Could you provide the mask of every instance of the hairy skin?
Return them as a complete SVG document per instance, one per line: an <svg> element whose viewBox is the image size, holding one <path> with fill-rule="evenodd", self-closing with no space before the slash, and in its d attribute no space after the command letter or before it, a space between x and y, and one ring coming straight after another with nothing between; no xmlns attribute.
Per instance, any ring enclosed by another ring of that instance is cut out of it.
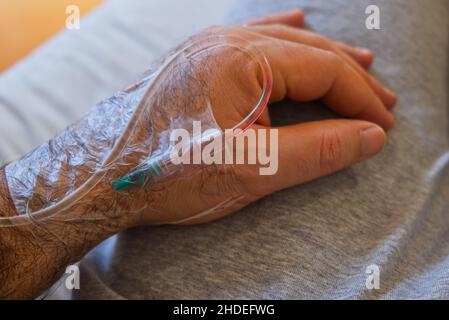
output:
<svg viewBox="0 0 449 320"><path fill-rule="evenodd" d="M97 244L126 227L126 222L113 218L108 220L98 221L91 221L81 220L69 222L47 221L41 222L36 225L33 224L11 228L0 228L0 299L23 299L36 297L55 282L62 275L65 266L76 262ZM8 187L5 183L4 168L2 168L0 175L0 206L4 216L12 216L16 214L14 206L9 195ZM83 209L75 207L72 212L74 217L83 215Z"/></svg>
<svg viewBox="0 0 449 320"><path fill-rule="evenodd" d="M0 228L0 299L35 298L59 278L67 265L78 261L92 248L108 237L128 228L144 224L184 223L189 224L209 222L225 216L270 193L318 178L369 158L381 151L386 142L385 131L393 127L394 119L390 111L396 103L396 96L368 74L365 69L372 63L372 53L345 45L297 28L302 20L302 12L296 11L248 22L246 27L211 27L186 42L202 41L211 35L234 36L244 39L265 54L273 72L272 102L288 98L299 101L321 99L336 112L351 119L322 121L279 128L279 169L274 176L260 176L258 165L201 165L185 168L182 175L173 175L165 180L119 192L112 190L111 183L142 163L171 125L171 120L183 115L200 112L205 105L205 95L210 100L216 120L221 128L229 128L250 112L244 108L253 105L247 94L261 91L260 75L256 66L234 51L227 49L205 54L177 65L158 89L145 113L137 119L131 139L127 141L122 153L104 168L105 155L119 140L119 135L132 112L126 91L100 103L91 113L27 155L0 170L0 216L13 216L36 212L71 196L99 167L104 174L99 182L92 185L81 199L60 208L56 214L42 219L31 219L28 224ZM254 129L271 127L269 115L266 111L254 125ZM196 216L212 208L219 208L205 216ZM138 86L128 90L138 90Z"/></svg>

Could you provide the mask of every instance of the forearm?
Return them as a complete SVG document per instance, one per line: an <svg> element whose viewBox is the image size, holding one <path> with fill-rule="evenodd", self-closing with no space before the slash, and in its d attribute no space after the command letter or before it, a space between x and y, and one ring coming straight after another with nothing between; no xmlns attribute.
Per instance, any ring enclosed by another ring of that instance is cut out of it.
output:
<svg viewBox="0 0 449 320"><path fill-rule="evenodd" d="M109 236L119 231L122 227L122 221L92 221L80 219L75 221L62 221L48 220L20 226L0 228L0 299L35 298L59 278L67 265L77 261L96 245ZM13 216L17 214L10 196L3 167L0 174L0 204L2 216ZM76 215L82 212L72 212Z"/></svg>
<svg viewBox="0 0 449 320"><path fill-rule="evenodd" d="M0 298L28 298L36 296L51 285L62 273L67 265L77 261L102 240L122 230L139 224L181 220L191 213L178 210L178 206L167 190L176 191L182 187L170 180L154 182L150 185L140 181L137 186L118 191L114 190L113 182L146 163L151 155L163 152L167 156L169 142L167 129L179 125L180 118L187 112L187 119L195 119L200 115L208 115L205 124L217 125L210 115L210 111L202 93L204 89L191 73L191 62L178 63L153 86L149 85L153 77L146 78L136 85L100 103L86 116L28 154L1 169L1 215L12 217L7 220L0 218ZM203 211L203 207L208 205L204 199L196 199L189 209L194 213ZM182 183L193 189L190 180L184 179ZM205 199L215 203L214 199Z"/></svg>
<svg viewBox="0 0 449 320"><path fill-rule="evenodd" d="M30 298L38 296L61 276L67 265L78 261L90 250L104 239L135 224L134 215L125 213L134 209L128 202L128 194L114 192L110 182L137 164L136 153L129 153L125 156L117 156L119 164L109 163L102 167L122 133L133 108L116 96L98 105L85 117L66 129L50 141L39 146L30 153L1 169L0 174L0 219L7 217L22 217L18 224L16 220L2 220L0 224L0 299L11 298ZM66 200L83 188L88 190L72 202ZM95 175L100 175L101 179L86 187L82 186ZM48 214L41 214L61 203L66 204ZM143 206L143 200L138 203Z"/></svg>

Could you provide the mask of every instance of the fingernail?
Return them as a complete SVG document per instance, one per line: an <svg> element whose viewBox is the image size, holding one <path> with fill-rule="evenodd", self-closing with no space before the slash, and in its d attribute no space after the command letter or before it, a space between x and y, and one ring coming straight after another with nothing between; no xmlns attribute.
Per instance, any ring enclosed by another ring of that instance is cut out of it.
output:
<svg viewBox="0 0 449 320"><path fill-rule="evenodd" d="M297 9L293 9L288 12L293 13L298 13L302 14L303 12L303 10L299 9L295 8Z"/></svg>
<svg viewBox="0 0 449 320"><path fill-rule="evenodd" d="M392 90L386 87L385 86L385 91L386 89L387 93L394 96L395 94Z"/></svg>
<svg viewBox="0 0 449 320"><path fill-rule="evenodd" d="M356 47L357 50L364 54L368 54L366 55L370 54L369 55L373 53L370 49L362 47Z"/></svg>
<svg viewBox="0 0 449 320"><path fill-rule="evenodd" d="M384 131L381 127L377 126L373 126L366 129L362 130L361 135L362 140L361 151L363 158L372 156L378 153L382 150L386 143L386 135Z"/></svg>
<svg viewBox="0 0 449 320"><path fill-rule="evenodd" d="M396 94L397 93L394 93L391 89L385 88L385 90L391 98L397 99Z"/></svg>

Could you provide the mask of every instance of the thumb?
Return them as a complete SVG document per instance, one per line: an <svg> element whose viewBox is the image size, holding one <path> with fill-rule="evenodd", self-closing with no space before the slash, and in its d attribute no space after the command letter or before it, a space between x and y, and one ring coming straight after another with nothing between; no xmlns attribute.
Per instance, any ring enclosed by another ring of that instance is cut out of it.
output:
<svg viewBox="0 0 449 320"><path fill-rule="evenodd" d="M382 128L370 122L355 120L327 120L278 128L279 157L278 170L275 176L260 176L261 179L266 179L265 183L258 184L265 190L258 190L263 194L267 194L295 185L306 182L342 169L350 165L369 158L381 151L386 143L386 134Z"/></svg>

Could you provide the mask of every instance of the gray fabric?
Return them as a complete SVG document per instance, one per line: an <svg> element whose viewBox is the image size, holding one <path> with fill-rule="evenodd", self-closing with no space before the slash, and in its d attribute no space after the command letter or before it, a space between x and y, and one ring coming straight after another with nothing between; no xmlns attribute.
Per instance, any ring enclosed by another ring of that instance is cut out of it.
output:
<svg viewBox="0 0 449 320"><path fill-rule="evenodd" d="M74 292L73 298L288 298L299 299L352 298L356 299L387 298L449 298L449 100L448 96L449 80L448 56L449 52L449 2L444 0L352 1L347 0L331 1L319 0L266 1L244 0L230 14L229 22L295 7L305 8L309 26L315 31L349 43L372 48L378 55L373 72L399 93L400 101L396 110L397 126L389 136L390 142L384 152L375 158L328 177L274 194L230 217L208 225L189 227L142 227L130 230L108 240L91 252L81 263L81 290ZM307 109L306 118L320 116L309 108L287 103L273 108L273 113L279 122L304 119L303 109ZM364 28L365 6L373 3L380 6L382 31L371 31ZM366 289L366 267L373 264L380 266L380 290ZM141 29L147 21L137 18L127 31L144 38L146 34ZM136 54L125 48L120 53L128 58L120 61L123 71ZM113 59L115 52L108 52L105 59ZM86 71L85 79L92 79L92 74Z"/></svg>

